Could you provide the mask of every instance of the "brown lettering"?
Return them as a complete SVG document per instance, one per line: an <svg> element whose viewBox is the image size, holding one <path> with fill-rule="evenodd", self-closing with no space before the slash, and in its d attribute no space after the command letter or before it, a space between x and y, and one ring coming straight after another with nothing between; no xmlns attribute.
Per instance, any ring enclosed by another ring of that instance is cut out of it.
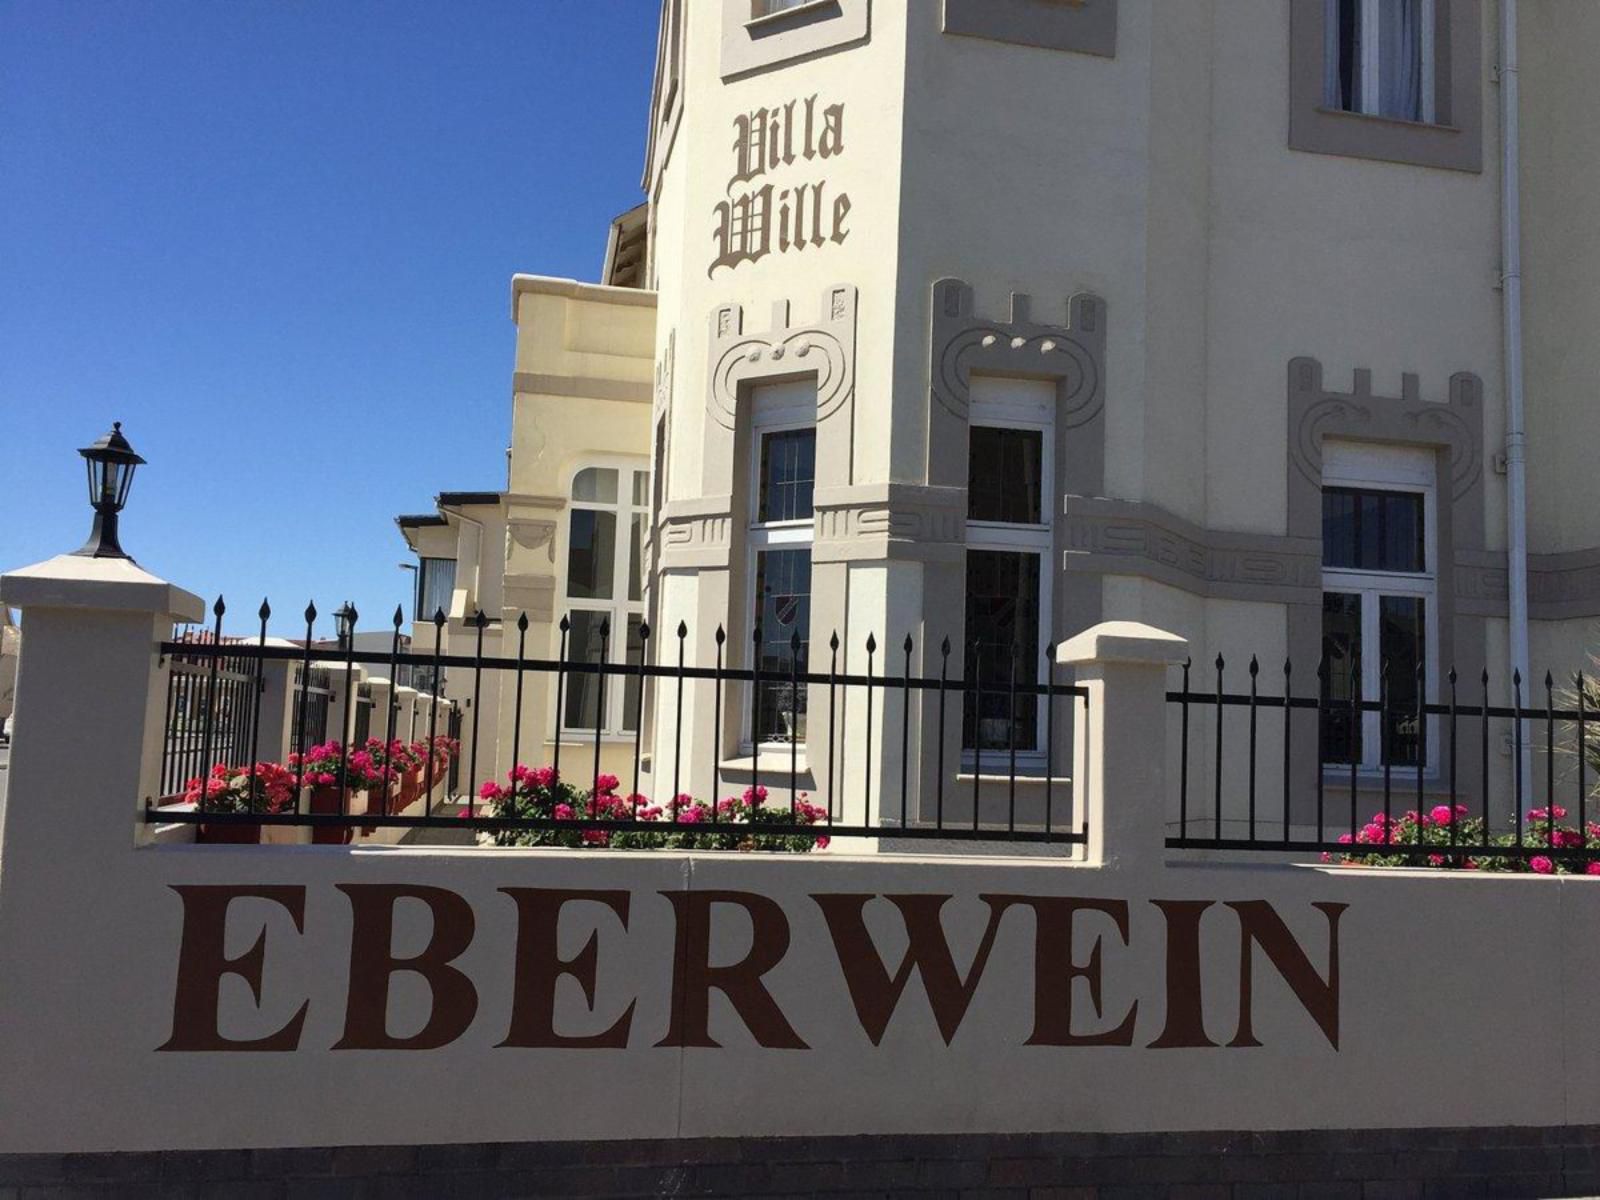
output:
<svg viewBox="0 0 1600 1200"><path fill-rule="evenodd" d="M950 1045L967 1010L988 959L1008 897L984 897L990 908L988 925L964 980L957 971L939 913L951 896L926 894L889 895L884 897L899 909L908 934L908 946L894 977L890 976L865 925L863 910L873 894L812 894L823 913L861 1026L874 1045L879 1045L913 970L917 969L945 1044Z"/></svg>
<svg viewBox="0 0 1600 1200"><path fill-rule="evenodd" d="M755 1039L764 1048L808 1049L761 980L785 956L790 942L790 927L782 908L769 897L747 892L713 890L689 892L661 892L675 908L676 935L671 1012L668 1031L657 1047L720 1047L709 1035L710 990L715 988L723 992ZM752 945L745 958L734 964L714 968L709 963L711 911L716 904L734 904L745 910L752 924Z"/></svg>
<svg viewBox="0 0 1600 1200"><path fill-rule="evenodd" d="M1166 922L1166 1012L1164 1029L1149 1048L1185 1048L1214 1047L1218 1044L1208 1038L1204 1027L1202 1004L1202 977L1199 932L1202 913L1213 905L1213 901L1176 901L1152 900L1152 904L1161 910Z"/></svg>
<svg viewBox="0 0 1600 1200"><path fill-rule="evenodd" d="M607 906L627 929L630 895L627 891L517 888L501 888L517 904L518 920L513 1001L509 1032L499 1046L525 1048L626 1048L636 1001L630 1002L625 1012L607 1031L591 1035L562 1035L554 1029L556 985L563 975L572 977L582 987L591 1012L595 1006L599 931L593 932L581 951L570 960L559 957L558 930L562 908L570 902L588 901Z"/></svg>
<svg viewBox="0 0 1600 1200"><path fill-rule="evenodd" d="M256 1039L225 1039L219 1031L220 983L225 974L239 975L248 985L260 1005L266 934L265 925L250 950L232 959L224 953L228 905L236 898L259 898L281 905L292 916L297 932L304 933L305 888L301 886L245 885L170 885L183 901L184 917L174 998L172 1031L168 1041L157 1049L164 1051L294 1051L297 1047L310 1002L304 1002L293 1018L276 1032Z"/></svg>
<svg viewBox="0 0 1600 1200"><path fill-rule="evenodd" d="M1122 1021L1114 1028L1088 1033L1074 1033L1072 1026L1072 1000L1075 979L1085 979L1096 1018L1103 1018L1102 989L1102 961L1103 939L1097 936L1086 964L1078 965L1073 953L1073 924L1076 913L1087 910L1104 913L1113 920L1125 946L1129 944L1129 909L1125 900L1066 897L1035 897L1016 895L986 895L981 897L998 911L1015 904L1033 908L1035 917L1034 1028L1026 1044L1056 1046L1132 1045L1139 1003L1134 1000Z"/></svg>
<svg viewBox="0 0 1600 1200"><path fill-rule="evenodd" d="M451 963L469 947L476 927L471 907L462 896L444 889L421 885L339 884L351 903L353 921L346 1020L343 1035L333 1049L435 1049L456 1040L467 1029L476 1013L478 998L474 984ZM427 1021L418 1033L402 1038L388 1034L387 1013L391 977L400 970L420 974L431 990L432 1002ZM419 900L429 907L433 930L427 946L413 958L396 959L392 947L395 902L403 898Z"/></svg>
<svg viewBox="0 0 1600 1200"><path fill-rule="evenodd" d="M1336 1051L1339 1043L1339 972L1338 921L1347 904L1315 903L1311 906L1322 912L1328 923L1328 964L1326 978L1320 976L1282 919L1266 901L1226 902L1238 915L1240 926L1240 993L1238 1029L1229 1047L1259 1046L1252 1029L1252 944L1258 944Z"/></svg>

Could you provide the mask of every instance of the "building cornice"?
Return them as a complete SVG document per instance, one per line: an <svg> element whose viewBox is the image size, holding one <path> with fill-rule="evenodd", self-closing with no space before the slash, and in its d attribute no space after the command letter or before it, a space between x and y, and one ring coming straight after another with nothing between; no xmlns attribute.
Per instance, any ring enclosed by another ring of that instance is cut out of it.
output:
<svg viewBox="0 0 1600 1200"><path fill-rule="evenodd" d="M515 322L521 296L525 294L549 295L591 302L636 307L655 307L657 303L657 292L650 290L581 282L571 278L551 277L518 273L512 276L511 297L511 316Z"/></svg>

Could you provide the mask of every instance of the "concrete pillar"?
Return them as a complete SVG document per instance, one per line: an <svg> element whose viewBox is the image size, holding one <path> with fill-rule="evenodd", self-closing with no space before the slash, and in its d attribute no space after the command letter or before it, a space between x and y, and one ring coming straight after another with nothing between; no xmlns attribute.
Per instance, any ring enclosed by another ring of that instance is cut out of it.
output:
<svg viewBox="0 0 1600 1200"><path fill-rule="evenodd" d="M416 739L418 734L414 727L415 716L419 694L417 689L407 686L400 686L394 690L396 709L396 738L408 742Z"/></svg>
<svg viewBox="0 0 1600 1200"><path fill-rule="evenodd" d="M128 560L64 555L0 577L0 603L22 610L24 635L17 676L17 705L6 801L0 820L0 871L7 879L3 902L25 904L32 873L61 871L69 862L92 874L95 852L121 851L148 837L148 827L136 818L146 801L158 798L166 687L158 646L172 635L174 621L202 621L207 613L202 599L155 576ZM58 810L60 797L73 797L80 810L69 816ZM0 914L0 928L16 929L21 922ZM22 962L9 960L10 969L22 970Z"/></svg>
<svg viewBox="0 0 1600 1200"><path fill-rule="evenodd" d="M298 664L287 660L265 660L261 664L260 720L257 744L259 760L283 763L293 750L295 701L294 680Z"/></svg>
<svg viewBox="0 0 1600 1200"><path fill-rule="evenodd" d="M1137 622L1113 621L1091 627L1057 647L1057 663L1076 667L1076 681L1088 691L1088 715L1075 740L1073 784L1076 805L1088 822L1087 861L1092 865L1131 870L1160 866L1165 855L1167 668L1187 658L1188 642L1179 636Z"/></svg>

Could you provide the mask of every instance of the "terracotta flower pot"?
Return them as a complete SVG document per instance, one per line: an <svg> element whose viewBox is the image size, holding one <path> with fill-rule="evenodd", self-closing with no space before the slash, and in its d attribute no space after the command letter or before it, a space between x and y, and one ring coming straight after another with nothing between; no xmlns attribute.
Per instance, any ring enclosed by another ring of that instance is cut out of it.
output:
<svg viewBox="0 0 1600 1200"><path fill-rule="evenodd" d="M325 813L336 814L340 812L341 788L335 785L316 785L309 788L307 811L314 813ZM315 826L312 832L312 844L347 844L352 840L353 830L349 827Z"/></svg>
<svg viewBox="0 0 1600 1200"><path fill-rule="evenodd" d="M201 823L197 830L197 842L204 844L257 844L261 841L262 827L259 823L230 823Z"/></svg>

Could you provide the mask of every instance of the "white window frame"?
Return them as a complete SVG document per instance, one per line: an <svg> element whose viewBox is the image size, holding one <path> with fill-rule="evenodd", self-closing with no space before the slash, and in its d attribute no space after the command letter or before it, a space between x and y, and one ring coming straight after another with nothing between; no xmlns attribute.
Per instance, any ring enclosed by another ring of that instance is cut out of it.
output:
<svg viewBox="0 0 1600 1200"><path fill-rule="evenodd" d="M758 386L752 390L749 469L745 610L753 623L757 609L757 556L762 550L811 549L814 541L815 518L759 522L763 439L767 434L816 428L817 386L814 376L799 381ZM765 741L755 745L749 701L745 702L740 720L740 754L751 757L765 750L789 754L791 743ZM800 740L797 751L804 757L807 743ZM809 648L811 630L805 634Z"/></svg>
<svg viewBox="0 0 1600 1200"><path fill-rule="evenodd" d="M968 427L997 427L1041 432L1040 524L967 520L966 549L970 551L1030 552L1039 556L1038 644L1041 653L1052 642L1053 606L1054 426L1056 391L1054 381L975 375L971 378ZM1038 704L1036 750L1016 752L1019 773L1042 773L1047 762L1047 705ZM1008 751L984 750L982 760L975 750L962 746L963 770L993 762L996 754L1010 755ZM1043 675L1035 663L1035 683Z"/></svg>
<svg viewBox="0 0 1600 1200"><path fill-rule="evenodd" d="M1382 0L1357 0L1360 26L1360 91L1358 112L1364 115L1382 116L1380 79L1381 61L1380 38L1366 33L1379 29ZM1437 0L1421 0L1421 124L1436 124L1436 46ZM1327 37L1337 38L1337 18L1341 0L1324 0ZM1333 80L1325 83L1328 92L1333 90ZM1406 118L1386 117L1398 121Z"/></svg>
<svg viewBox="0 0 1600 1200"><path fill-rule="evenodd" d="M559 556L561 573L562 615L584 612L600 613L610 618L611 631L607 648L609 664L627 664L629 617L645 621L647 588L644 573L644 547L641 543L641 588L638 600L628 598L633 517L641 517L641 539L647 537L650 518L650 463L648 457L617 455L591 455L573 463L566 479L567 511L561 525ZM617 518L613 568L613 596L609 600L572 596L569 572L572 514L577 511L613 512ZM600 732L602 741L632 741L636 731L622 727L628 718L624 705L627 690L621 677L612 675L606 677L605 704ZM579 500L572 495L577 476L589 468L618 471L618 502ZM558 721L563 738L574 732L593 736L593 726L571 724L555 706L556 680L552 680L552 734ZM634 504L633 473L646 475L645 500Z"/></svg>
<svg viewBox="0 0 1600 1200"><path fill-rule="evenodd" d="M1420 596L1424 602L1424 700L1439 693L1438 644L1437 476L1434 453L1427 449L1329 440L1323 443L1322 486L1420 494L1423 498L1424 570L1419 573L1322 567L1322 592L1356 593L1361 595L1362 649L1380 646L1380 596ZM1383 773L1381 712L1364 710L1361 721L1362 756L1356 767L1358 775L1379 776ZM1361 663L1361 693L1363 701L1380 698L1382 663L1381 654L1363 653ZM1438 720L1429 715L1423 733L1423 766L1425 778L1437 770ZM1325 773L1349 773L1349 763L1322 763ZM1392 769L1414 773L1416 767L1406 764Z"/></svg>

